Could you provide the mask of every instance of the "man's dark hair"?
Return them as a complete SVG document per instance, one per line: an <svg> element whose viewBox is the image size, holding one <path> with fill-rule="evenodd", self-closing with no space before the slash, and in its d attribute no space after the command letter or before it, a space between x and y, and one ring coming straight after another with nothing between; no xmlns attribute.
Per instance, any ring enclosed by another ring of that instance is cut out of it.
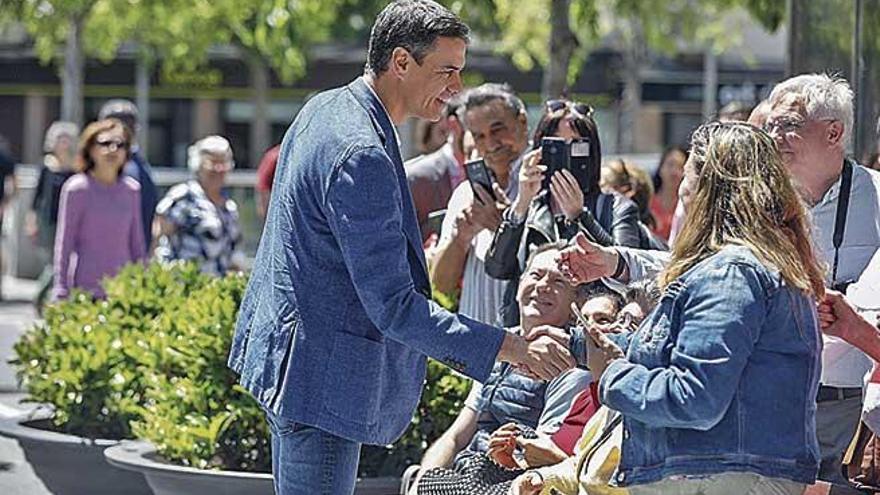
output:
<svg viewBox="0 0 880 495"><path fill-rule="evenodd" d="M521 99L517 96L509 85L505 83L485 83L467 91L464 103L464 113L497 100L499 100L511 111L514 116L518 116L521 113L525 113L525 106Z"/></svg>
<svg viewBox="0 0 880 495"><path fill-rule="evenodd" d="M457 38L469 42L469 28L461 19L448 9L430 0L398 0L391 3L380 12L371 30L367 57L366 70L378 76L387 70L394 49L398 47L406 49L413 57L417 63L421 64L425 57L432 48L439 37Z"/></svg>
<svg viewBox="0 0 880 495"><path fill-rule="evenodd" d="M661 296L661 292L655 280L651 279L634 282L629 284L626 296L626 302L630 303L634 302L638 304L646 316L650 313L658 303Z"/></svg>
<svg viewBox="0 0 880 495"><path fill-rule="evenodd" d="M583 306L588 301L600 297L606 297L611 300L615 307L615 312L619 311L625 304L625 299L621 294L607 285L601 279L583 284L579 287L578 300L579 298L579 306Z"/></svg>

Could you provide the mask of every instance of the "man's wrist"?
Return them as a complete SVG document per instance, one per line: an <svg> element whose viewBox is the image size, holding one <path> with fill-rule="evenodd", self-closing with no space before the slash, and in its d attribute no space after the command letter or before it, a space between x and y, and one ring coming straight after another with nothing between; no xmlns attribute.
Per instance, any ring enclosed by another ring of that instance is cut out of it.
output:
<svg viewBox="0 0 880 495"><path fill-rule="evenodd" d="M527 351L527 343L523 337L506 329L504 339L498 353L496 360L516 364L521 363Z"/></svg>
<svg viewBox="0 0 880 495"><path fill-rule="evenodd" d="M612 249L616 257L616 263L614 271L606 277L613 279L618 280L624 275L626 271L627 265L626 261L624 257L617 249Z"/></svg>

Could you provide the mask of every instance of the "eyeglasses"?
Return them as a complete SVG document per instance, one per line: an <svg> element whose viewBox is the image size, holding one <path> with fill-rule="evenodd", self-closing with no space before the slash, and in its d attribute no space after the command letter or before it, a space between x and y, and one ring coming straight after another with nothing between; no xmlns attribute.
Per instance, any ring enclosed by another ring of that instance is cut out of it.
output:
<svg viewBox="0 0 880 495"><path fill-rule="evenodd" d="M806 120L787 117L781 117L766 122L762 128L766 133L771 134L777 131L781 134L786 134L796 132L806 124Z"/></svg>
<svg viewBox="0 0 880 495"><path fill-rule="evenodd" d="M586 117L591 116L593 112L593 108L587 104L561 99L554 99L546 101L545 105L548 111L552 113L568 108L576 115L582 117Z"/></svg>
<svg viewBox="0 0 880 495"><path fill-rule="evenodd" d="M106 140L104 141L95 141L95 145L108 150L111 152L114 152L121 149L128 149L129 145L127 142L118 140Z"/></svg>

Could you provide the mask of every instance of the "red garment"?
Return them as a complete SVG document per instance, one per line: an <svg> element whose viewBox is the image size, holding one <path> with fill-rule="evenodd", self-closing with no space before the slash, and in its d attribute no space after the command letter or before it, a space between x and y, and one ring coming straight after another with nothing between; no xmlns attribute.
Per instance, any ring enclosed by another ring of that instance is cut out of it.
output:
<svg viewBox="0 0 880 495"><path fill-rule="evenodd" d="M277 162L280 151L280 145L276 145L268 150L262 157L257 170L257 175L255 189L260 192L270 192L272 188Z"/></svg>
<svg viewBox="0 0 880 495"><path fill-rule="evenodd" d="M600 405L598 398L597 384L595 381L590 383L589 388L577 395L567 415L558 431L551 436L552 441L562 450L571 456L574 452L575 447L583 432L585 425L595 412L599 409Z"/></svg>
<svg viewBox="0 0 880 495"><path fill-rule="evenodd" d="M665 241L669 240L670 233L673 221L677 200L673 204L672 209L666 209L660 200L656 195L651 198L649 205L649 209L655 220L655 227L652 232Z"/></svg>

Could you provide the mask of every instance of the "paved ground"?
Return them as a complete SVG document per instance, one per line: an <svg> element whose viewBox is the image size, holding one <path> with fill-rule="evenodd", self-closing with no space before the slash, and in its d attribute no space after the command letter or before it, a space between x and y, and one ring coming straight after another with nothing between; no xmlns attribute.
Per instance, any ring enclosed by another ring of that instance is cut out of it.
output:
<svg viewBox="0 0 880 495"><path fill-rule="evenodd" d="M12 345L26 328L35 321L36 315L31 302L36 286L32 281L7 278L3 279L2 285L3 299L0 303L0 418L9 418L27 414L33 406L18 403L25 396L18 391L15 376L7 361L12 355ZM0 493L7 495L46 495L50 493L35 475L29 464L25 460L22 452L15 440L0 437Z"/></svg>

